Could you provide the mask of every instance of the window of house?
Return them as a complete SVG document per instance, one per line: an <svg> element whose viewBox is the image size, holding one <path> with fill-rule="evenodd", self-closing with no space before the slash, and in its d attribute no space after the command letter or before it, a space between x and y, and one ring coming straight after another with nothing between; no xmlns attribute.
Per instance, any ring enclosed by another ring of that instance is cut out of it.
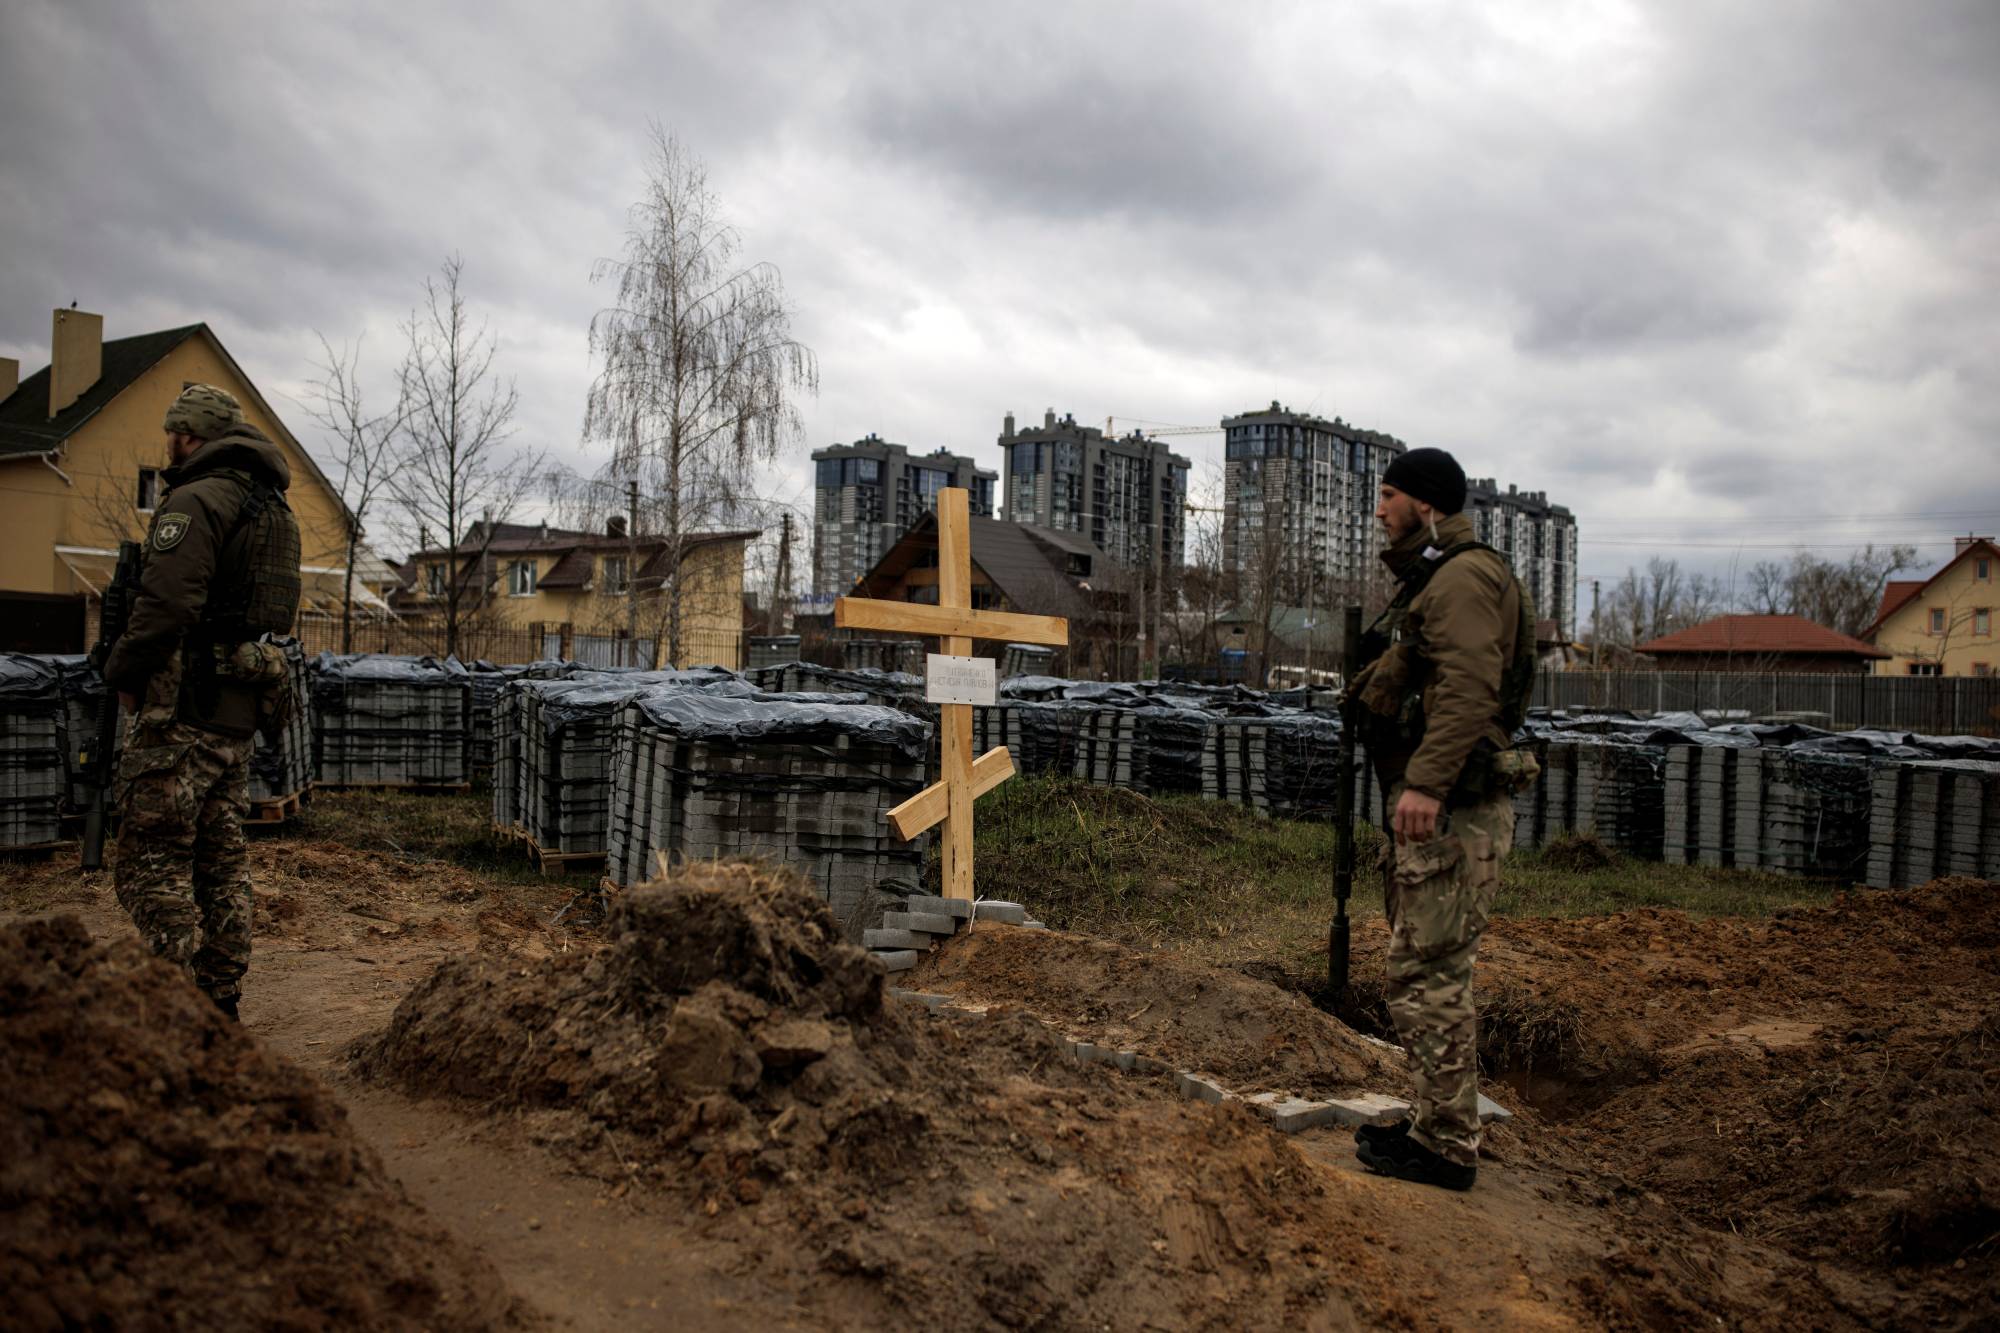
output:
<svg viewBox="0 0 2000 1333"><path fill-rule="evenodd" d="M160 470L151 468L141 468L138 473L137 496L137 508L143 512L150 512L156 508L161 495Z"/></svg>
<svg viewBox="0 0 2000 1333"><path fill-rule="evenodd" d="M536 586L536 564L532 561L517 561L510 564L508 572L510 594L514 596L528 596L534 593Z"/></svg>
<svg viewBox="0 0 2000 1333"><path fill-rule="evenodd" d="M425 570L426 582L426 592L432 597L442 597L445 593L445 569L442 563L434 563L426 566Z"/></svg>
<svg viewBox="0 0 2000 1333"><path fill-rule="evenodd" d="M627 591L627 564L625 556L613 556L604 558L602 565L602 582L606 591L613 594L622 594Z"/></svg>
<svg viewBox="0 0 2000 1333"><path fill-rule="evenodd" d="M1971 668L1974 677L1988 678L1994 675L1992 664L1988 662L1974 662Z"/></svg>
<svg viewBox="0 0 2000 1333"><path fill-rule="evenodd" d="M1975 577L1980 580L1988 580L1991 576L1991 558L1977 558L1974 563L1974 569Z"/></svg>
<svg viewBox="0 0 2000 1333"><path fill-rule="evenodd" d="M1941 634L1945 631L1946 613L1943 608L1931 608L1929 612L1929 632L1933 634Z"/></svg>
<svg viewBox="0 0 2000 1333"><path fill-rule="evenodd" d="M1942 668L1940 663L1932 662L1912 662L1909 666L1909 675L1914 676L1937 676L1942 674Z"/></svg>
<svg viewBox="0 0 2000 1333"><path fill-rule="evenodd" d="M1972 633L1976 636L1991 636L1991 608L1978 608L1973 611L1972 620Z"/></svg>

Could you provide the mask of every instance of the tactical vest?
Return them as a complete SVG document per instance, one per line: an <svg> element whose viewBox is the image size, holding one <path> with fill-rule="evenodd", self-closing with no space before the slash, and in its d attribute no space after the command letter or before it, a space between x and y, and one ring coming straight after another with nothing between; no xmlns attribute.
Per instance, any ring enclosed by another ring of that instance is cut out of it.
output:
<svg viewBox="0 0 2000 1333"><path fill-rule="evenodd" d="M240 481L248 488L245 500L219 554L216 578L203 613L199 635L212 643L229 644L253 640L265 633L288 634L293 628L302 590L300 567L301 540L298 523L281 490L265 481L234 469L221 469L222 473Z"/></svg>
<svg viewBox="0 0 2000 1333"><path fill-rule="evenodd" d="M1525 720L1533 692L1536 670L1534 609L1525 588L1521 588L1509 564L1509 577L1514 579L1518 591L1519 614L1516 645L1512 659L1503 667L1496 723L1511 738ZM1505 557L1484 542L1465 541L1446 548L1438 558L1403 582L1396 597L1364 634L1360 647L1363 662L1373 662L1401 638L1410 607L1442 566L1462 554L1473 551L1491 551L1507 565ZM1399 720L1404 732L1401 742L1413 748L1421 739L1423 724L1421 702L1423 688L1429 683L1429 670L1411 674Z"/></svg>

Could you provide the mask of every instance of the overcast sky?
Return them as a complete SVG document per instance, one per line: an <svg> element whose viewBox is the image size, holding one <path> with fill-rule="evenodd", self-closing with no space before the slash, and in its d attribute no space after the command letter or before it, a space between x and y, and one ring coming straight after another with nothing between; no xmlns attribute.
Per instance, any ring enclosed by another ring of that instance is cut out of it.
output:
<svg viewBox="0 0 2000 1333"><path fill-rule="evenodd" d="M1586 578L1666 553L1722 574L1794 542L1927 539L2000 526L2000 5L1927 3L1233 4L220 4L13 0L0 62L0 352L44 365L51 308L74 301L105 316L107 337L205 320L279 403L309 376L314 331L365 343L379 381L424 277L454 250L521 392L521 438L593 466L581 439L589 317L610 299L590 267L618 251L655 118L702 158L748 258L778 264L822 381L777 484L809 502L808 449L874 432L920 451L946 445L996 468L1002 413L1202 425L1273 400L1454 451L1470 473L1545 491L1579 515ZM1179 440L1201 473L1220 459L1218 436Z"/></svg>

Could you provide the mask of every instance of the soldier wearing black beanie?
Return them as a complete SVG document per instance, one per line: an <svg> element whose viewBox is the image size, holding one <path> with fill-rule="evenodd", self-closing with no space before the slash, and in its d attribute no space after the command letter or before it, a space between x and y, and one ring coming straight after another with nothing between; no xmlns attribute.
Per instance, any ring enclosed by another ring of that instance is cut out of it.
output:
<svg viewBox="0 0 2000 1333"><path fill-rule="evenodd" d="M1442 515L1456 515L1464 509L1467 495L1467 483L1463 469L1453 456L1442 449L1425 447L1411 449L1395 458L1383 474L1382 482L1419 501L1430 505Z"/></svg>

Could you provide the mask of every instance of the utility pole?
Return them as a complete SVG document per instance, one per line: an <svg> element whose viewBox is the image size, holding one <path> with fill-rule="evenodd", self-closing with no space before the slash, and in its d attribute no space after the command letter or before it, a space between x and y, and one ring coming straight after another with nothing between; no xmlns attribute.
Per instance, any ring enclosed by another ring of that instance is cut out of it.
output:
<svg viewBox="0 0 2000 1333"><path fill-rule="evenodd" d="M625 561L625 592L627 604L626 633L629 654L637 654L638 610L636 596L636 546L639 521L639 486L636 477L627 482L628 511L626 528L627 546Z"/></svg>
<svg viewBox="0 0 2000 1333"><path fill-rule="evenodd" d="M1599 617L1599 579L1592 578L1592 670L1601 670L1601 623Z"/></svg>
<svg viewBox="0 0 2000 1333"><path fill-rule="evenodd" d="M767 633L774 635L784 632L783 606L790 579L790 566L793 525L791 511L785 510L781 517L781 532L773 584L771 609L767 619Z"/></svg>

